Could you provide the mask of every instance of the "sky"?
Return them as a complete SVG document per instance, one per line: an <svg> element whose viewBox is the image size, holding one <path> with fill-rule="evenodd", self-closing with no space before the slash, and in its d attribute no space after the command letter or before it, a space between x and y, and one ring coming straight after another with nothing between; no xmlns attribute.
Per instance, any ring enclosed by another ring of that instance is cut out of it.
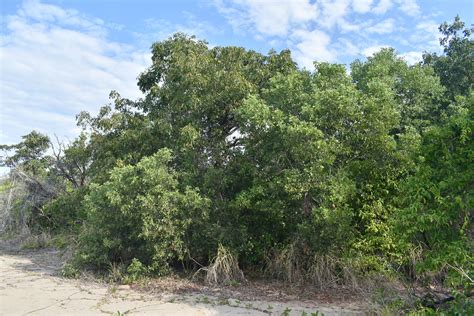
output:
<svg viewBox="0 0 474 316"><path fill-rule="evenodd" d="M363 59L384 47L393 47L410 65L420 60L423 51L439 51L438 25L444 21L452 21L456 13L469 25L473 23L474 0L332 0L197 0L193 1L175 0L156 1L148 0L2 0L0 4L0 145L21 142L21 136L35 130L67 141L72 139L80 132L75 123L75 115L84 109L95 114L100 107L108 103L109 92L116 89L123 97L138 98L140 93L136 85L136 77L151 64L150 46L153 42L162 40L179 31L207 40L210 46L235 45L266 53L272 48L278 51L288 47L300 67L311 69L313 61L325 61L347 64L356 59Z"/></svg>

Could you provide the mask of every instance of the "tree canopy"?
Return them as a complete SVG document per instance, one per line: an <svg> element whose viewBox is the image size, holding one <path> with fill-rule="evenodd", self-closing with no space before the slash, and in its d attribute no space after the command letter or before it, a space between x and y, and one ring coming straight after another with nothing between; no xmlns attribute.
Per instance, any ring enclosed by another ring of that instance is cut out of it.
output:
<svg viewBox="0 0 474 316"><path fill-rule="evenodd" d="M54 231L71 228L77 238L75 261L83 267L105 269L109 264L143 265L148 273L165 274L179 263L192 269L209 263L222 247L230 249L243 269L262 269L285 280L322 284L318 266L331 258L330 271L337 283L344 284L348 270L363 279L375 273L396 273L401 280L428 284L439 280L460 295L471 295L473 274L473 227L474 149L473 142L474 74L472 30L456 17L453 24L441 24L443 54L425 53L420 64L409 65L392 49L384 49L365 60L355 60L348 70L344 65L315 62L314 72L298 68L289 51L260 53L239 47L211 47L204 41L179 33L152 46L152 65L138 77L138 86L145 96L137 100L129 100L114 91L110 94L112 104L102 108L96 117L84 111L76 117L83 134L69 144L52 145L48 136L32 131L19 144L0 147L8 153L1 164L21 171L39 183L50 183L56 190L36 205L36 220L30 224Z"/></svg>

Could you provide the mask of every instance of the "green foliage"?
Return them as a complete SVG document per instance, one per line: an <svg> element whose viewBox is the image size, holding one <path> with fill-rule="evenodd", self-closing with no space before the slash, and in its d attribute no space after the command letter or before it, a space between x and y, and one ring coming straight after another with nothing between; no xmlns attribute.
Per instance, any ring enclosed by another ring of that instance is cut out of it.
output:
<svg viewBox="0 0 474 316"><path fill-rule="evenodd" d="M440 25L439 30L444 36L440 41L444 51L442 55L434 53L425 53L423 57L423 63L432 66L440 78L441 82L447 89L448 98L454 99L458 95L468 96L474 85L474 57L472 53L474 50L474 40L472 39L473 27L465 27L465 23L461 21L460 17L456 16L452 24L444 23Z"/></svg>
<svg viewBox="0 0 474 316"><path fill-rule="evenodd" d="M393 215L393 231L401 248L419 247L423 249L424 257L417 267L422 271L436 271L444 268L448 265L464 269L468 275L473 275L472 264L472 242L470 235L472 231L472 210L474 206L472 180L474 176L474 145L473 141L474 121L474 99L472 94L466 98L459 98L457 103L453 107L456 111L439 126L434 126L427 131L422 143L419 154L423 156L423 160L418 166L416 173L408 177L401 187L401 193L398 199L399 209ZM449 269L449 277L446 281L455 286L463 282L463 278L457 269Z"/></svg>
<svg viewBox="0 0 474 316"><path fill-rule="evenodd" d="M117 278L124 278L126 266L130 282L150 273L164 274L180 262L187 269L210 263L217 256L233 260L216 260L206 271L246 269L280 270L273 274L289 281L298 279L315 284L330 283L353 283L382 273L388 276L398 275L401 280L429 286L435 283L460 297L472 290L473 268L472 225L474 165L473 124L473 52L472 30L456 17L453 24L441 24L443 54L426 53L422 63L410 67L393 49L385 49L365 60L355 60L348 71L344 65L315 62L315 71L297 69L289 51L270 52L266 55L236 47L209 47L207 43L179 33L152 46L152 65L138 77L138 85L145 96L135 101L123 98L115 91L110 94L113 105L103 107L95 118L85 111L76 117L84 132L68 146L51 147L48 137L32 131L18 145L0 146L7 154L1 164L14 168L25 180L26 194L14 200L12 211L27 209L31 211L29 222L54 233L79 235L75 261L83 266L117 271ZM1 192L8 192L10 187L4 184ZM226 245L226 253L224 257L221 245ZM394 309L400 303L392 299Z"/></svg>
<svg viewBox="0 0 474 316"><path fill-rule="evenodd" d="M82 223L86 217L85 211L82 205L84 197L88 190L83 188L64 193L53 200L52 200L42 207L42 211L43 215L40 220L43 227L46 227L55 233L66 232L77 234L78 233Z"/></svg>
<svg viewBox="0 0 474 316"><path fill-rule="evenodd" d="M126 281L129 283L135 282L147 275L149 269L141 263L138 259L134 258L131 262L129 266L127 268L127 274Z"/></svg>
<svg viewBox="0 0 474 316"><path fill-rule="evenodd" d="M66 263L62 268L60 272L61 276L67 278L78 278L80 275L80 270L79 270L73 265L69 263Z"/></svg>
<svg viewBox="0 0 474 316"><path fill-rule="evenodd" d="M7 167L21 167L26 171L36 175L44 173L44 170L48 163L48 159L43 156L49 147L50 142L49 137L36 131L33 131L22 137L23 141L14 145L0 145L0 150L6 151L6 154L0 158L0 166ZM11 156L7 154L12 151L14 152Z"/></svg>
<svg viewBox="0 0 474 316"><path fill-rule="evenodd" d="M200 196L198 190L187 187L180 188L177 180L178 174L168 166L172 158L170 150L162 149L152 156L144 158L135 166L127 165L114 168L111 172L110 180L101 185L93 184L90 188L90 192L85 199L87 218L84 231L80 237L78 256L80 262L98 267L104 267L111 262L119 262L130 263L135 258L157 273L167 272L168 264L174 260L183 260L186 255L194 255L194 251L199 252L199 244L203 231L203 226L208 215L208 200Z"/></svg>
<svg viewBox="0 0 474 316"><path fill-rule="evenodd" d="M352 76L359 89L371 95L384 91L384 97L398 113L399 119L395 128L392 132L403 132L408 128L415 128L419 130L435 122L440 114L440 102L445 90L431 67L423 67L419 65L409 67L401 58L397 57L394 49L384 49L372 57L369 57L366 63L355 61L351 66Z"/></svg>
<svg viewBox="0 0 474 316"><path fill-rule="evenodd" d="M450 301L443 305L436 308L423 306L409 313L409 315L423 316L440 315L442 316L453 315L459 316L464 315L472 315L474 312L474 301L472 297L468 297L461 295L456 295L452 301Z"/></svg>

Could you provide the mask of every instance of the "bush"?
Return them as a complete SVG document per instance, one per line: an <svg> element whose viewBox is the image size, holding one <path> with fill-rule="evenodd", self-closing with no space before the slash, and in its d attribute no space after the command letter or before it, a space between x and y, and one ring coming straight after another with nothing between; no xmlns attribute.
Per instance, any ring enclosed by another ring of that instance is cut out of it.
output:
<svg viewBox="0 0 474 316"><path fill-rule="evenodd" d="M41 221L41 226L45 229L47 229L55 233L64 232L76 232L76 234L85 218L85 212L82 203L87 191L86 189L82 188L64 194L46 204L42 209L44 216Z"/></svg>
<svg viewBox="0 0 474 316"><path fill-rule="evenodd" d="M190 249L199 248L192 246L203 238L208 212L208 200L202 197L196 189L179 187L177 179L178 174L168 166L172 158L171 151L167 149L162 149L152 156L144 158L135 166L130 165L118 167L112 170L109 181L101 185L95 184L91 185L90 193L85 198L87 217L84 229L80 236L76 259L79 263L102 269L113 263L123 263L127 265L134 262L140 262L157 274L167 273L170 263L185 259L185 255L190 255Z"/></svg>
<svg viewBox="0 0 474 316"><path fill-rule="evenodd" d="M145 276L148 272L148 271L147 267L142 264L138 259L134 258L130 264L127 269L127 278L126 278L128 282L134 282Z"/></svg>
<svg viewBox="0 0 474 316"><path fill-rule="evenodd" d="M67 263L62 267L62 268L60 272L61 276L62 276L66 278L77 278L80 276L80 272L73 264Z"/></svg>

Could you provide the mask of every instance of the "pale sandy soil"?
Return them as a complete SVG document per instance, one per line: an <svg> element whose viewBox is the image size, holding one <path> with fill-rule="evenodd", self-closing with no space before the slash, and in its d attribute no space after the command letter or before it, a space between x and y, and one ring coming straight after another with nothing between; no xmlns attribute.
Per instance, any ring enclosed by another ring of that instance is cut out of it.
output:
<svg viewBox="0 0 474 316"><path fill-rule="evenodd" d="M59 267L58 252L54 250L48 250L24 252L5 252L0 249L0 315L95 315L120 313L130 315L283 315L285 310L289 311L288 315L304 315L305 311L308 316L317 311L326 315L352 315L363 314L360 306L350 305L343 306L317 303L310 301L290 301L278 302L259 298L244 300L238 300L230 296L225 298L210 295L206 293L188 293L174 294L163 289L159 291L138 291L126 286L121 286L97 282L93 280L75 280L62 278L57 275Z"/></svg>

